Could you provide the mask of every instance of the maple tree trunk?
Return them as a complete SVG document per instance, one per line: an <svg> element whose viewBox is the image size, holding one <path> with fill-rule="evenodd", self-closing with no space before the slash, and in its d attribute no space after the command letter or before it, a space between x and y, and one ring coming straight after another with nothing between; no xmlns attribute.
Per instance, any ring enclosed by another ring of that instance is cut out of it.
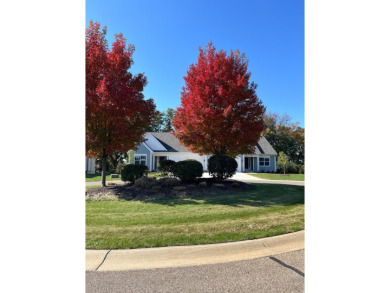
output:
<svg viewBox="0 0 390 293"><path fill-rule="evenodd" d="M107 154L105 152L105 148L103 151L103 156L101 157L102 165L102 185L103 187L106 186L106 170Z"/></svg>

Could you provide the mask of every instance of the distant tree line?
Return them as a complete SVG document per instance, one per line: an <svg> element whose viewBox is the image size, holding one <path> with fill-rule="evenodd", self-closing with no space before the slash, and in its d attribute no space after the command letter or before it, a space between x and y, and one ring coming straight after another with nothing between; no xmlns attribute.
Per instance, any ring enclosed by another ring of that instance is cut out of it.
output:
<svg viewBox="0 0 390 293"><path fill-rule="evenodd" d="M158 110L155 118L151 125L148 126L147 129L148 132L168 132L172 130L173 130L172 123L172 122L174 118L174 109L170 108L169 108L165 111L162 112Z"/></svg>
<svg viewBox="0 0 390 293"><path fill-rule="evenodd" d="M282 115L275 113L267 113L264 117L265 127L263 135L269 142L279 155L282 151L287 157L289 162L295 164L300 165L304 165L304 149L305 149L304 145L305 141L304 136L304 128L300 127L298 122L292 122L292 118L286 114Z"/></svg>

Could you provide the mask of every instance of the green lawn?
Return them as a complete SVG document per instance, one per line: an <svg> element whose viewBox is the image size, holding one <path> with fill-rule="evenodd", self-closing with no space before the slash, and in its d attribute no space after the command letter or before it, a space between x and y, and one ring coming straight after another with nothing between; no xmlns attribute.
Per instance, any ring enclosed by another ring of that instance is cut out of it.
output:
<svg viewBox="0 0 390 293"><path fill-rule="evenodd" d="M102 178L102 176L100 175L90 174L86 174L86 182L94 182L96 181L101 182ZM147 174L149 177L154 176L158 178L162 177L161 173L159 172L151 172ZM109 175L106 175L106 181L119 180L121 179L121 177L119 173L119 178L111 178L109 173Z"/></svg>
<svg viewBox="0 0 390 293"><path fill-rule="evenodd" d="M300 181L304 181L304 174L288 174L284 175L282 174L264 173L252 173L248 174L259 178L270 180L283 180Z"/></svg>
<svg viewBox="0 0 390 293"><path fill-rule="evenodd" d="M101 175L93 174L86 174L86 182L92 182L97 181L101 182L102 178L102 176ZM106 174L106 181L116 180L120 180L120 175L119 173L119 178L111 178L109 173L107 176Z"/></svg>
<svg viewBox="0 0 390 293"><path fill-rule="evenodd" d="M204 196L200 195L186 198L177 198L141 201L127 201L123 200L113 201L86 201L86 248L93 249L111 249L153 247L215 243L259 238L277 235L304 229L304 186L299 186L268 184L251 184L252 188L248 191L225 195Z"/></svg>
<svg viewBox="0 0 390 293"><path fill-rule="evenodd" d="M161 173L162 172L150 172L149 174L148 172L148 177L154 177L158 178L163 177Z"/></svg>
<svg viewBox="0 0 390 293"><path fill-rule="evenodd" d="M101 187L101 185L92 185L90 186L86 186L86 189L90 189L94 188Z"/></svg>

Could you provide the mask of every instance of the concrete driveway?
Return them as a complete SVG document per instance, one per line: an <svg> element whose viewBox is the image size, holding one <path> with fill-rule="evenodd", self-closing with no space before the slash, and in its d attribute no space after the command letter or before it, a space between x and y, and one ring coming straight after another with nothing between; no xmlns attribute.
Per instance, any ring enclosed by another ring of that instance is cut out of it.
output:
<svg viewBox="0 0 390 293"><path fill-rule="evenodd" d="M235 173L231 179L243 182L252 183L259 183L278 184L293 185L304 186L306 182L302 181L298 181L282 180L269 180L263 179L253 176L250 175L246 173Z"/></svg>

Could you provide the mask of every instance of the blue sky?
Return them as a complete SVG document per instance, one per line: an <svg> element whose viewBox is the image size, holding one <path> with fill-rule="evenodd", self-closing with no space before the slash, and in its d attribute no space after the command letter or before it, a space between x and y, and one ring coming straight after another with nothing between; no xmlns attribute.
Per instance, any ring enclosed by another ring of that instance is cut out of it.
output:
<svg viewBox="0 0 390 293"><path fill-rule="evenodd" d="M107 26L107 39L110 45L116 33L122 32L127 41L135 45L134 64L129 71L135 73L144 72L148 80L148 84L144 91L145 97L154 99L158 110L165 111L168 107L175 108L180 105L180 91L184 84L183 78L190 64L196 63L199 45L204 48L210 40L218 50L222 49L228 51L237 49L246 54L249 61L248 70L252 73L251 80L258 84L257 94L269 112L287 113L304 128L304 0L214 1L189 1L113 0L109 1L95 0L86 0L86 27L91 19Z"/></svg>

